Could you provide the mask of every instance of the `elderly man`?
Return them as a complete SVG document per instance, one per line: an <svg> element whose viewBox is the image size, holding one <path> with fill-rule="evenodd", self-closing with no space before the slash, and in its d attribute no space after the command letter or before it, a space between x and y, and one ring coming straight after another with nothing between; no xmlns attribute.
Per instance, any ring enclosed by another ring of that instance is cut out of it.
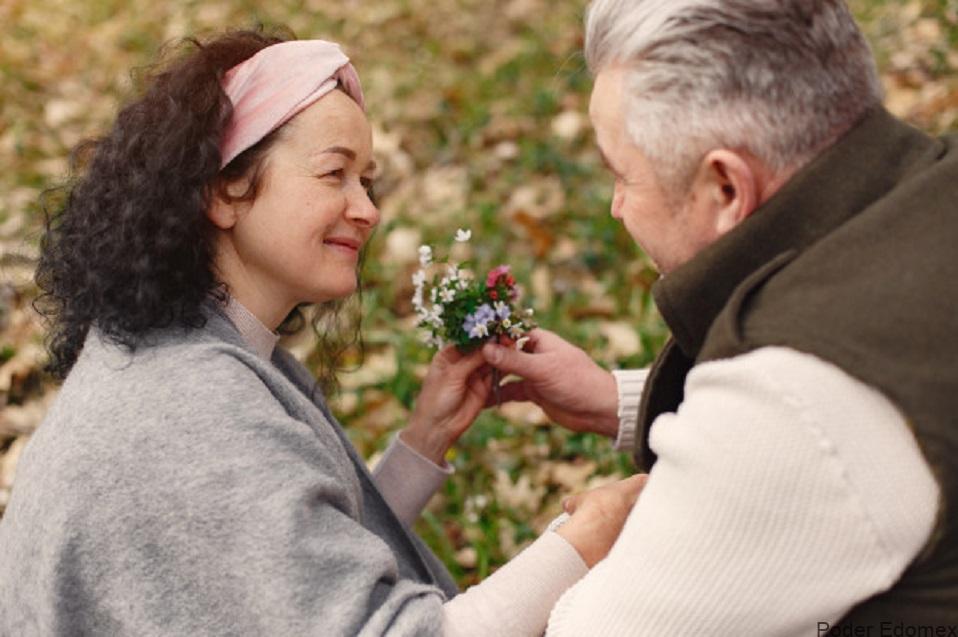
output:
<svg viewBox="0 0 958 637"><path fill-rule="evenodd" d="M958 138L932 139L883 111L876 68L865 40L841 0L595 0L587 16L586 55L595 80L590 109L600 151L615 181L612 211L664 275L654 287L655 300L673 335L651 370L606 373L581 351L550 332L538 331L530 354L490 345L483 350L488 362L525 378L504 391L511 400L535 400L555 420L571 429L617 435L619 448L633 446L639 465L651 468L649 481L610 555L562 597L551 616L549 635L832 635L955 634L958 626L958 318L954 299L958 290Z"/></svg>

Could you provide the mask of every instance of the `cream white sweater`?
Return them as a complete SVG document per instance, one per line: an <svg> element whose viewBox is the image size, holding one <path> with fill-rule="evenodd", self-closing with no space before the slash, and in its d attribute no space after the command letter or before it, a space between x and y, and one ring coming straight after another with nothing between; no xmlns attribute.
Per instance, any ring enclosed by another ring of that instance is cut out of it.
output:
<svg viewBox="0 0 958 637"><path fill-rule="evenodd" d="M820 622L834 623L855 604L891 586L927 542L936 517L940 489L901 414L882 395L820 359L785 348L768 347L731 359L695 366L687 380L684 401L676 414L662 415L652 426L650 445L659 457L644 491L609 555L563 596L552 613L547 634L552 637L595 635L814 635Z"/></svg>

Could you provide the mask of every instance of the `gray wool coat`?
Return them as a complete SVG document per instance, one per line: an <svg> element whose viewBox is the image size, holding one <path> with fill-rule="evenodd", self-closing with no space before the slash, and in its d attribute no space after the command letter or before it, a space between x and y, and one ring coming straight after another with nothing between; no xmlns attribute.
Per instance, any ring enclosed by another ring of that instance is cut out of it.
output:
<svg viewBox="0 0 958 637"><path fill-rule="evenodd" d="M314 378L285 351L277 347L271 365L252 352L226 317L211 308L205 328L160 330L132 355L104 342L93 329L50 411L22 454L11 500L0 525L0 636L54 635L440 635L443 601L457 591L446 570L423 544L393 515L353 447L320 398L310 400Z"/></svg>

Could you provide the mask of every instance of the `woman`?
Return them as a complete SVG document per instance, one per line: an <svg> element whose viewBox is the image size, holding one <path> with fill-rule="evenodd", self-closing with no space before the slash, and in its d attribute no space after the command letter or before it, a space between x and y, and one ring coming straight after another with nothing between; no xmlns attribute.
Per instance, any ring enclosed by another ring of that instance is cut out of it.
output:
<svg viewBox="0 0 958 637"><path fill-rule="evenodd" d="M0 524L0 634L324 634L540 634L553 601L609 549L641 485L638 478L584 497L566 525L540 539L486 582L459 596L448 573L408 527L445 474L443 454L475 418L489 394L490 374L479 357L446 349L434 359L410 422L388 450L375 477L370 475L316 391L316 380L275 341L298 320L300 305L335 303L356 291L359 254L380 217L368 194L374 170L371 135L358 78L339 46L323 41L284 41L255 32L235 32L200 45L152 76L143 95L122 109L111 131L97 142L45 239L38 276L51 320L51 369L65 380L57 400L22 457L11 502ZM324 367L335 367L335 347L326 338Z"/></svg>

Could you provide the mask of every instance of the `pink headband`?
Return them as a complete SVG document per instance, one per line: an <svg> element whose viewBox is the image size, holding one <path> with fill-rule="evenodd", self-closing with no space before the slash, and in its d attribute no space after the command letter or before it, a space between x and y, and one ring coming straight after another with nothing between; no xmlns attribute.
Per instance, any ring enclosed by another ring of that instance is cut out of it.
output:
<svg viewBox="0 0 958 637"><path fill-rule="evenodd" d="M220 144L221 168L300 112L339 86L365 111L364 100L359 78L353 66L337 44L321 40L302 40L279 43L266 47L250 58L229 70L223 78L222 87L233 106L233 113Z"/></svg>

